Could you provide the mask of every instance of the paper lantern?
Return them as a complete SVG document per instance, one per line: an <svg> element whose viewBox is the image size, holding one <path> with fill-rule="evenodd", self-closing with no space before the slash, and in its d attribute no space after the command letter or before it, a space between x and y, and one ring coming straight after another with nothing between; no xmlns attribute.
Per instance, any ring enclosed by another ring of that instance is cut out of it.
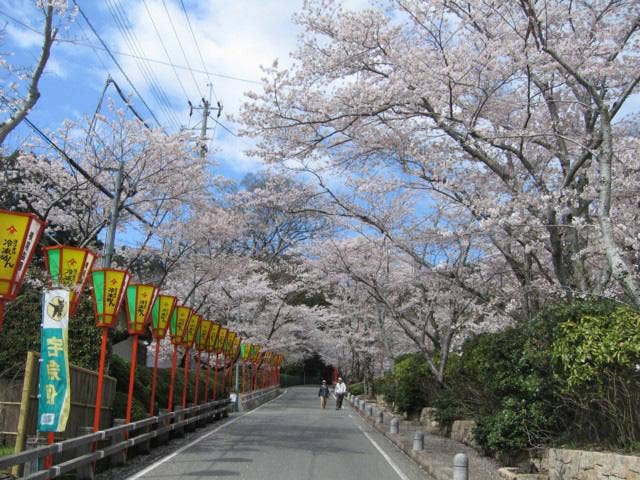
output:
<svg viewBox="0 0 640 480"><path fill-rule="evenodd" d="M175 296L160 294L156 298L151 311L152 333L154 339L161 340L165 337L171 318L175 311L177 300Z"/></svg>
<svg viewBox="0 0 640 480"><path fill-rule="evenodd" d="M124 300L126 288L130 279L130 274L124 270L105 268L92 271L94 310L97 327L114 327L117 322L117 316Z"/></svg>
<svg viewBox="0 0 640 480"><path fill-rule="evenodd" d="M127 323L129 334L138 335L144 333L145 328L150 318L152 308L158 293L158 288L152 285L136 284L129 284L126 288L126 297Z"/></svg>
<svg viewBox="0 0 640 480"><path fill-rule="evenodd" d="M19 292L36 246L45 227L45 223L33 214L0 210L0 328L2 327L4 314L4 303L15 299Z"/></svg>
<svg viewBox="0 0 640 480"><path fill-rule="evenodd" d="M169 329L172 344L177 345L182 345L184 336L190 319L194 312L191 308L183 305L176 307L175 312L171 319L170 326L170 331Z"/></svg>
<svg viewBox="0 0 640 480"><path fill-rule="evenodd" d="M74 247L62 245L43 247L45 264L50 276L50 287L54 288L63 286L70 289L69 315L74 315L78 307L82 292L89 278L89 274L96 258L97 254L86 248Z"/></svg>

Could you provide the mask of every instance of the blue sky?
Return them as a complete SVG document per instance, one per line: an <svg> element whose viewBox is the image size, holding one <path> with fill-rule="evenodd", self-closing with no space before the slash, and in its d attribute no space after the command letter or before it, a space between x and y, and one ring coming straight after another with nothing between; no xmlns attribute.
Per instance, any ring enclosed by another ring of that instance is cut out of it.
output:
<svg viewBox="0 0 640 480"><path fill-rule="evenodd" d="M83 12L106 44L162 125L170 132L182 127L200 128L200 112L195 111L190 119L188 101L197 107L202 97L211 95L212 105L221 102L223 111L219 121L226 129L210 121L212 146L219 151L210 156L221 164L217 173L237 179L258 167L257 160L246 157L242 152L250 143L231 134L238 129L226 116L237 112L244 91L259 89L260 65L269 65L277 58L282 66L289 64L289 52L294 49L298 31L290 16L302 7L303 0L76 0ZM133 89L106 52L79 12L58 38L65 40L55 45L41 84L41 99L28 117L42 129L57 129L64 119L77 119L93 114L108 75L112 76L127 94L133 94ZM32 0L0 0L0 25L4 27L1 50L14 66L32 67L40 51L43 17ZM150 123L154 123L151 114L137 95L133 95L134 106ZM23 140L31 132L23 125L11 140L14 144ZM144 62L132 56L144 57L150 60Z"/></svg>

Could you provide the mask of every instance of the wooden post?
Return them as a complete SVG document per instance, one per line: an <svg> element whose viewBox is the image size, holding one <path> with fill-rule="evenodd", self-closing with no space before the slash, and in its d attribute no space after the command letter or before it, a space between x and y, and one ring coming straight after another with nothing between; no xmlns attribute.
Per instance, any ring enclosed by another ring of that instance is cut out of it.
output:
<svg viewBox="0 0 640 480"><path fill-rule="evenodd" d="M17 435L14 452L19 453L25 450L27 434L26 430L30 404L30 397L34 378L38 376L33 374L37 364L37 357L36 352L28 351L27 356L23 386L20 406L17 430ZM23 473L23 469L22 465L17 465L12 467L12 474L16 477L20 477Z"/></svg>

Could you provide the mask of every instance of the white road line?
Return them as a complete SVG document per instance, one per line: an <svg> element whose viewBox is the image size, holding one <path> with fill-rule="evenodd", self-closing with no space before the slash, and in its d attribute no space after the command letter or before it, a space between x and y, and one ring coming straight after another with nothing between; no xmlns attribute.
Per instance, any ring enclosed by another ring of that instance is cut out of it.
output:
<svg viewBox="0 0 640 480"><path fill-rule="evenodd" d="M127 478L126 480L136 480L168 461L189 448L217 432L221 429L231 424L244 417L252 414L264 406L281 397L288 391L284 390L282 394L254 409L228 421L222 425L207 433L172 453L133 475Z"/></svg>
<svg viewBox="0 0 640 480"><path fill-rule="evenodd" d="M362 432L363 434L379 452L391 467L396 473L401 480L410 480L400 469L398 466L391 458L359 424L358 427Z"/></svg>

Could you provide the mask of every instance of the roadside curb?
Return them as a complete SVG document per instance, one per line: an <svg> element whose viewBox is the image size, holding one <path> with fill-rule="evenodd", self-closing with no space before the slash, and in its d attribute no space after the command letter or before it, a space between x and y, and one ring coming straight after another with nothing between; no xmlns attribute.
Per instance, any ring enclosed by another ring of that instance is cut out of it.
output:
<svg viewBox="0 0 640 480"><path fill-rule="evenodd" d="M376 423L373 417L369 417L363 412L349 402L350 407L354 411L369 424L382 434L408 456L418 463L422 468L426 472L437 480L451 480L453 477L453 468L437 465L429 459L429 450L424 450L419 452L412 449L412 444L410 440L406 438L401 434L394 434L387 431L384 424L382 425Z"/></svg>
<svg viewBox="0 0 640 480"><path fill-rule="evenodd" d="M403 420L381 408L374 402L369 402L351 395L348 398L349 406L372 427L382 434L398 448L414 461L429 475L436 480L450 480L454 478L472 478L476 480L499 480L503 477L500 471L501 466L494 460L483 456L471 447L446 437L422 432L422 426L414 422ZM454 467L454 462L456 458L464 463ZM416 442L421 446L422 450L413 450ZM379 423L379 415L382 411L383 424ZM393 429L390 421L395 419Z"/></svg>

